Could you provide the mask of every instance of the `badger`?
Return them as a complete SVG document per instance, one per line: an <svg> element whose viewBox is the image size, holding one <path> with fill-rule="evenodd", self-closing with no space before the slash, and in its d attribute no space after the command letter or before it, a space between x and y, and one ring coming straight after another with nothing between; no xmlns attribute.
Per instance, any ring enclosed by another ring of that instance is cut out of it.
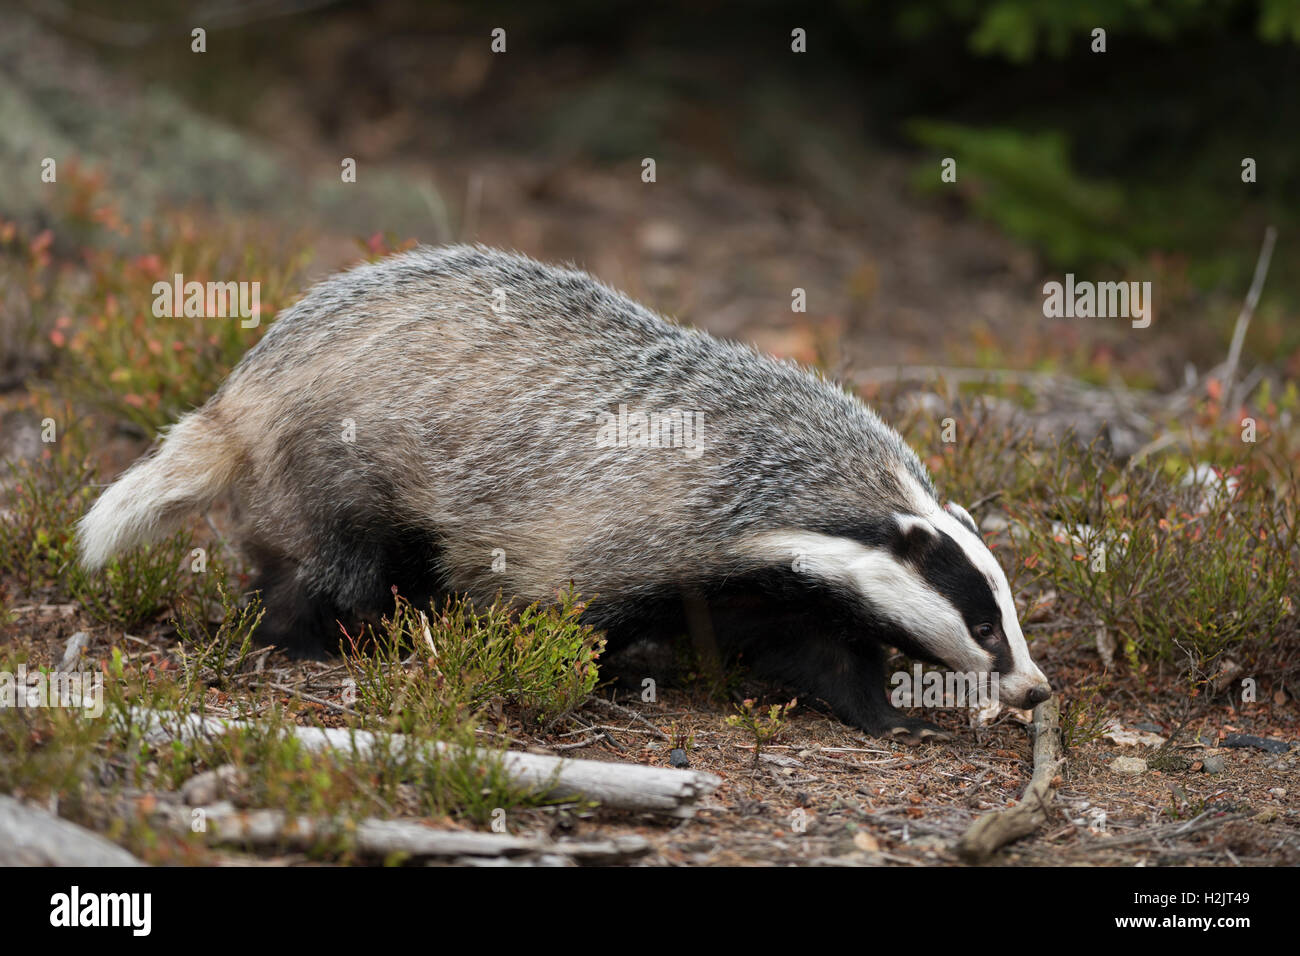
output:
<svg viewBox="0 0 1300 956"><path fill-rule="evenodd" d="M304 657L338 650L341 631L379 620L399 594L418 606L454 594L489 603L499 593L522 603L553 602L567 586L588 597L582 619L606 635L607 652L703 630L726 660L741 660L750 674L820 701L844 722L873 735L896 735L914 742L938 731L931 723L902 715L885 696L887 648L967 674L996 675L1000 702L1026 708L1050 697L1050 684L1029 655L1006 576L963 507L941 503L928 472L912 449L860 399L813 371L668 320L582 272L479 246L419 247L330 277L281 314L205 405L176 421L158 445L105 491L78 524L81 561L94 571L116 553L168 533L224 496L232 505L234 540L258 573L253 583L267 609L258 637Z"/></svg>

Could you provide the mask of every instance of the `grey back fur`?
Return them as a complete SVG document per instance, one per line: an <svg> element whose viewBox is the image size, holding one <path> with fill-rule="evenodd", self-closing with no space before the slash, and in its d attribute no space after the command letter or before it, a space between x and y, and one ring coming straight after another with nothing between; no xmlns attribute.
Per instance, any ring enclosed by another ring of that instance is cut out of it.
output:
<svg viewBox="0 0 1300 956"><path fill-rule="evenodd" d="M438 531L445 573L452 585L483 598L500 590L529 599L548 599L571 579L585 595L633 594L656 583L742 570L752 562L742 543L747 535L777 529L820 528L918 508L915 487L934 499L930 478L912 450L862 402L808 370L676 325L583 273L476 246L416 249L326 279L280 317L203 411L243 452L235 489L248 537L282 552L344 595L346 571L329 558L320 527L363 527L368 522ZM695 457L678 448L597 447L602 412L617 414L619 406L661 413L677 410L702 415L704 452Z"/></svg>

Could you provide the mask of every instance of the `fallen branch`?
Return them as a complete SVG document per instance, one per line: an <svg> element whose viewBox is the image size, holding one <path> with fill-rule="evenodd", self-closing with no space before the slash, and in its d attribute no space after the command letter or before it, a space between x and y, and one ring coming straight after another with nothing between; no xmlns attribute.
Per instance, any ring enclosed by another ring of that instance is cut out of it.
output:
<svg viewBox="0 0 1300 956"><path fill-rule="evenodd" d="M1054 797L1053 780L1064 759L1060 757L1059 698L1054 696L1035 708L1032 728L1034 733L1033 770L1031 781L1015 807L990 813L975 821L958 840L955 849L959 856L969 862L982 862L1002 846L1031 833L1046 821L1048 807Z"/></svg>
<svg viewBox="0 0 1300 956"><path fill-rule="evenodd" d="M671 737L666 733L657 727L641 714L633 709L599 697L593 697L589 703L602 706L615 712L626 716L643 724L659 738L665 741L671 741Z"/></svg>
<svg viewBox="0 0 1300 956"><path fill-rule="evenodd" d="M1096 838L1094 844L1097 848L1104 849L1121 846L1130 846L1150 842L1159 842L1167 838L1183 837L1231 822L1236 822L1247 818L1247 814L1234 814L1211 810L1202 813L1188 821L1143 829L1138 832L1114 836L1104 836Z"/></svg>
<svg viewBox="0 0 1300 956"><path fill-rule="evenodd" d="M563 798L578 797L619 809L660 812L679 817L693 816L695 802L721 785L721 778L706 772L567 758L508 751L500 752L478 751L485 761L500 758L504 772L517 784L539 795ZM363 756L372 752L400 754L430 761L452 749L451 745L397 734L383 734L346 728L284 727L308 750L314 752L332 751ZM249 721L132 708L132 719L142 725L145 739L153 743L216 737L233 730L257 726Z"/></svg>
<svg viewBox="0 0 1300 956"><path fill-rule="evenodd" d="M625 835L603 840L554 842L541 838L469 831L437 830L411 820L364 819L356 823L294 815L276 809L238 810L226 802L202 807L203 831L209 845L267 849L290 849L308 851L328 841L341 841L354 852L370 858L385 859L399 853L413 860L436 858L472 858L559 857L564 863L601 864L621 862L647 853L651 845L640 835ZM193 830L193 811L184 811L166 822L179 833Z"/></svg>
<svg viewBox="0 0 1300 956"><path fill-rule="evenodd" d="M1224 372L1223 386L1221 395L1226 407L1230 410L1233 386L1247 329L1259 300L1268 271L1276 238L1276 228L1269 226L1266 231L1248 294L1236 321Z"/></svg>
<svg viewBox="0 0 1300 956"><path fill-rule="evenodd" d="M97 834L39 808L25 804L7 795L0 795L0 866L139 866L143 864L127 851Z"/></svg>

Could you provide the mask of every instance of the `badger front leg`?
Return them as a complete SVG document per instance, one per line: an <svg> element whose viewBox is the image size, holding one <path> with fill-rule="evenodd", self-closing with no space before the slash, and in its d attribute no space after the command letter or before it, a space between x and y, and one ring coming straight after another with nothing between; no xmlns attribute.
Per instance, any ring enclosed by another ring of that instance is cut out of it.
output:
<svg viewBox="0 0 1300 956"><path fill-rule="evenodd" d="M910 744L951 739L945 731L929 722L903 714L890 703L886 691L884 649L875 644L865 645L836 638L812 638L797 645L770 645L751 663L758 676L788 684L809 697L823 701L839 719L873 736L894 738Z"/></svg>

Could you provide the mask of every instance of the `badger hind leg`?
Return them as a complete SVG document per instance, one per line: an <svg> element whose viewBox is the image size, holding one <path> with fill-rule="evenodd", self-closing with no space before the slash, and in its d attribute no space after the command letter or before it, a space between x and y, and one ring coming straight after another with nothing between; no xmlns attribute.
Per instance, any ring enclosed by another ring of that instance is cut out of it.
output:
<svg viewBox="0 0 1300 956"><path fill-rule="evenodd" d="M258 643L282 648L294 659L325 660L331 650L337 650L343 637L342 629L353 624L350 613L325 594L312 591L303 581L296 564L280 556L271 557L264 552L257 560L259 569L253 583L253 590L259 592L265 614L255 633Z"/></svg>
<svg viewBox="0 0 1300 956"><path fill-rule="evenodd" d="M295 658L322 659L346 647L349 636L360 645L369 644L365 629L379 626L382 618L393 613L397 594L422 611L445 590L438 570L440 549L434 534L402 525L382 526L358 522L336 522L317 540L312 554L303 560L294 560L271 546L252 548L252 557L259 570L253 587L260 592L267 612L255 636L261 643L278 645Z"/></svg>

